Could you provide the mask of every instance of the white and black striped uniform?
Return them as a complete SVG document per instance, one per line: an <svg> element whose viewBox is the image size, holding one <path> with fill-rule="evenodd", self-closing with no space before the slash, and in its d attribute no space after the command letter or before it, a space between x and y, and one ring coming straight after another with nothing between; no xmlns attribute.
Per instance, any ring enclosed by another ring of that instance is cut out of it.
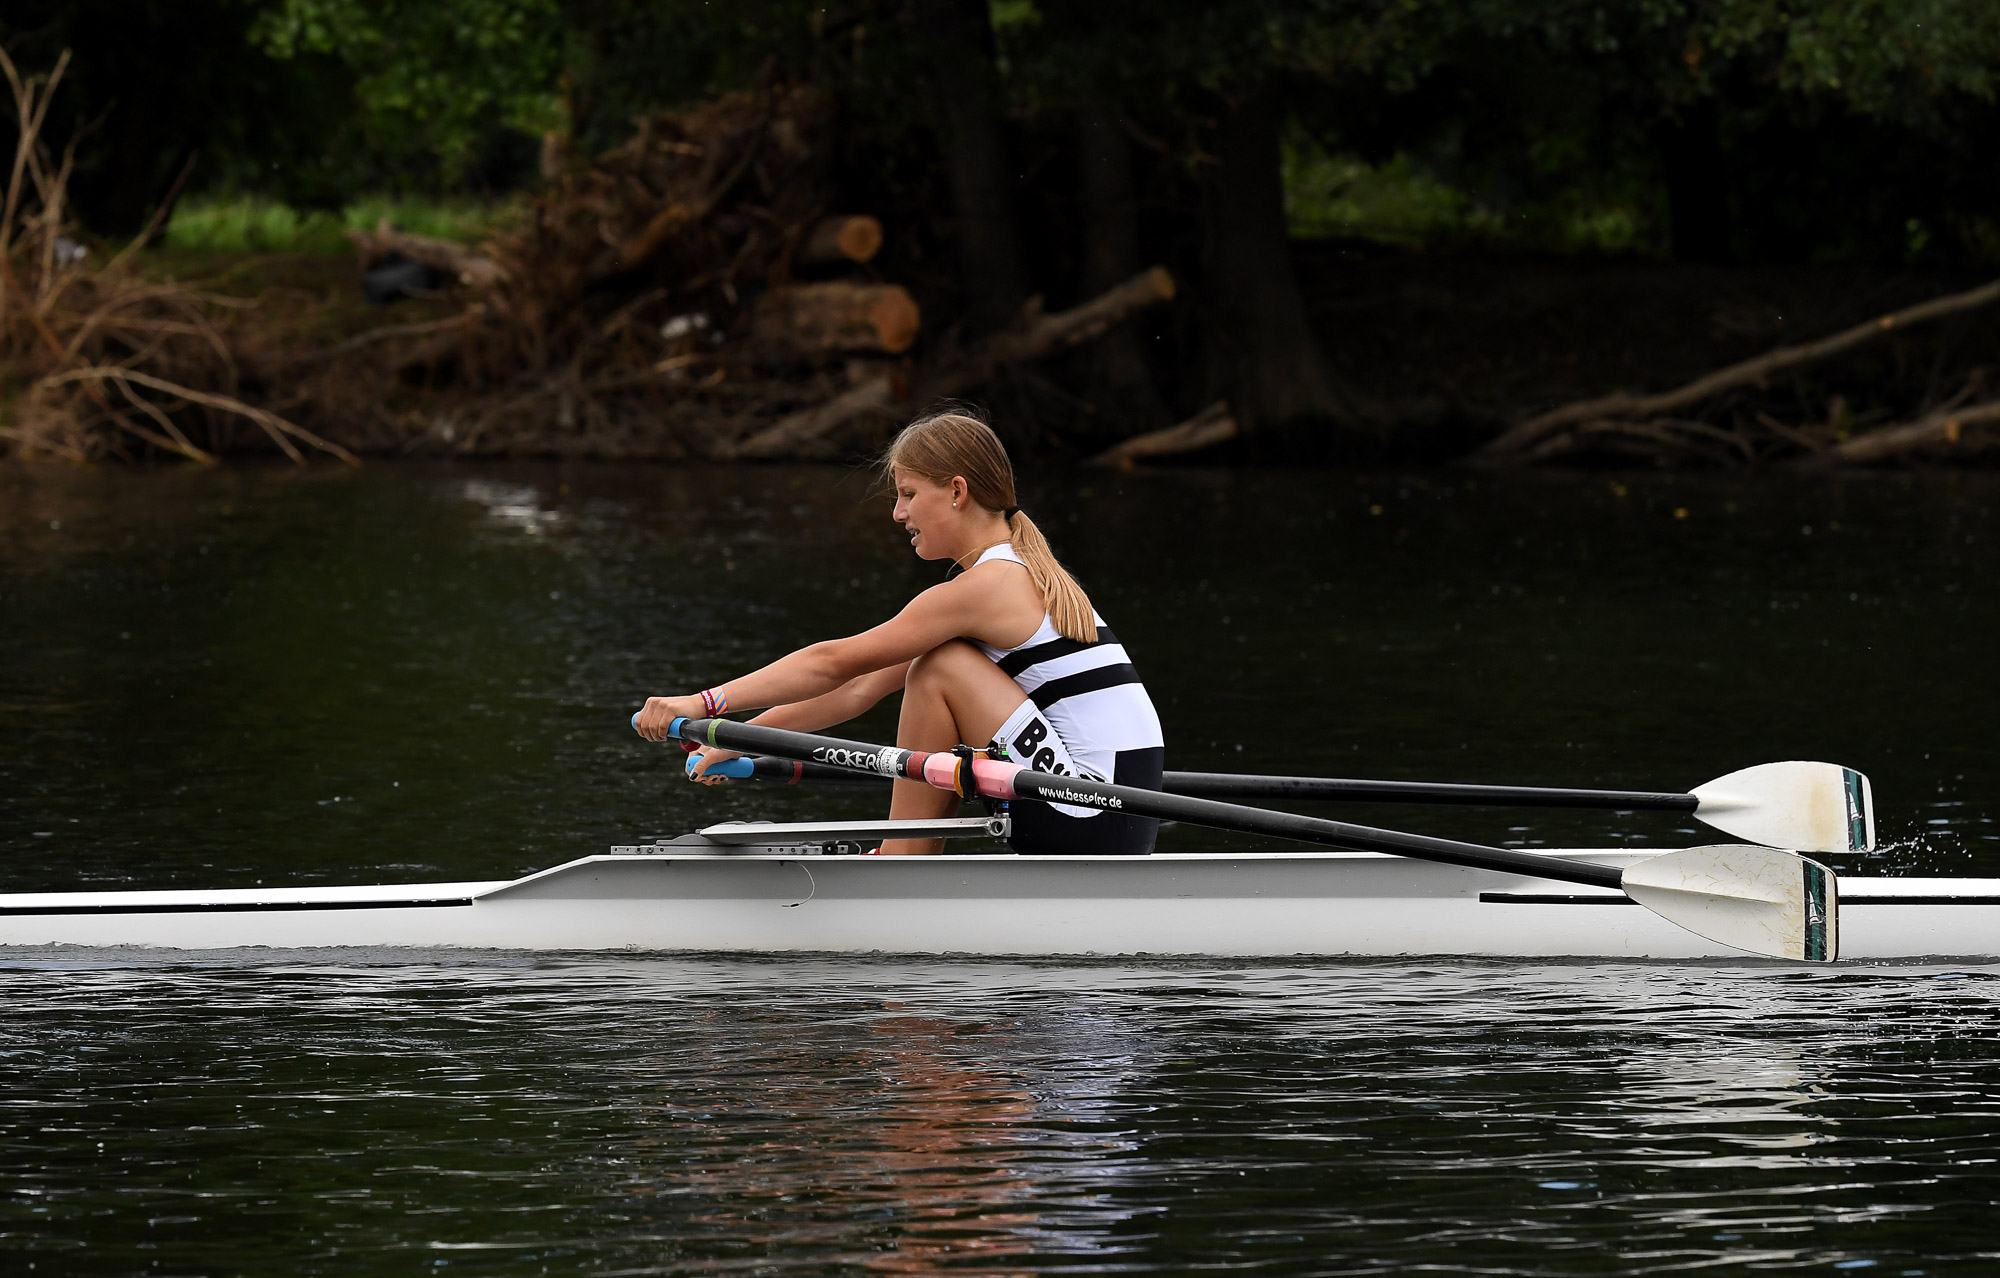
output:
<svg viewBox="0 0 2000 1278"><path fill-rule="evenodd" d="M1164 740L1157 713L1126 651L1095 611L1098 639L1090 644L1062 637L1047 614L1034 634L1017 648L1003 649L976 640L977 646L1027 694L1027 700L1004 724L993 740L1012 760L1041 772L1083 776L1151 789L1160 789L1164 766ZM1159 823L1153 819L1080 806L1018 801L1010 805L1016 851L1043 854L1143 854L1151 851ZM1011 544L1003 543L985 549L973 566L995 560L1022 563Z"/></svg>

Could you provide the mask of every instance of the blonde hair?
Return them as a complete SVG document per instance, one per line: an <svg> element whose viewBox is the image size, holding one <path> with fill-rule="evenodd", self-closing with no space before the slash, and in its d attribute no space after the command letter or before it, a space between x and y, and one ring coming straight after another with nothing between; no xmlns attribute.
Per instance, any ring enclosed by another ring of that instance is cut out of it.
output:
<svg viewBox="0 0 2000 1278"><path fill-rule="evenodd" d="M1042 593L1053 627L1067 639L1095 643L1098 634L1092 607L1083 589L1059 562L1034 522L1018 507L1013 470L1000 439L987 424L964 410L954 408L922 417L903 428L882 457L885 472L901 469L941 486L960 476L967 482L970 499L983 508L1006 516L1010 543Z"/></svg>

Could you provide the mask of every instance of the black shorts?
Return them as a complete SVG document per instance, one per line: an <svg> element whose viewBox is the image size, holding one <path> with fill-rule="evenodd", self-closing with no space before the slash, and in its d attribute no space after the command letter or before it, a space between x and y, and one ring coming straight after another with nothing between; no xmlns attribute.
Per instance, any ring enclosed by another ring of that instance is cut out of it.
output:
<svg viewBox="0 0 2000 1278"><path fill-rule="evenodd" d="M1159 820L1118 811L1103 811L1088 817L1071 816L1042 801L1015 799L1000 805L1013 820L1009 843L1017 853L1028 855L1145 855L1153 851ZM1163 747L1118 752L1112 781L1116 784L1154 790L1162 788L1165 753Z"/></svg>

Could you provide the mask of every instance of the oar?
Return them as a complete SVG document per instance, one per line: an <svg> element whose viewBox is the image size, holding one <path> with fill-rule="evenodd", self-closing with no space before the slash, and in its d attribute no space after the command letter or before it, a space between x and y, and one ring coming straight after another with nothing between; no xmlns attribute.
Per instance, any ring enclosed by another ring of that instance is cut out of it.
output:
<svg viewBox="0 0 2000 1278"><path fill-rule="evenodd" d="M1162 789L1168 793L1211 798L1336 801L1622 810L1657 810L1689 814L1727 833L1765 845L1807 852L1869 852L1876 846L1871 787L1865 775L1837 764L1792 761L1760 765L1734 772L1684 793L1601 790L1171 771L1164 774ZM709 775L786 782L866 782L857 774L789 761L743 756L712 767Z"/></svg>
<svg viewBox="0 0 2000 1278"><path fill-rule="evenodd" d="M1754 766L1723 776L1685 793L1648 792L1184 772L1167 772L1162 788L1176 794L1235 799L1322 800L1628 810L1658 810L1685 813L1727 833L1762 844L1810 852L1871 851L1876 842L1869 780L1858 771L1831 763L1790 761Z"/></svg>
<svg viewBox="0 0 2000 1278"><path fill-rule="evenodd" d="M795 785L807 782L816 784L875 785L884 783L887 779L823 765L767 756L740 755L713 765L706 775L738 780L753 780ZM685 767L691 775L699 760L699 756L690 753Z"/></svg>
<svg viewBox="0 0 2000 1278"><path fill-rule="evenodd" d="M1830 870L1793 853L1743 844L1702 847L1650 857L1625 869L1508 849L1500 849L1084 779L1040 773L1015 764L960 754L912 751L712 718L672 721L668 734L684 741L748 753L760 753L928 784L964 795L1090 806L1229 830L1622 890L1635 901L1695 934L1728 946L1771 957L1831 962L1837 954L1837 879Z"/></svg>

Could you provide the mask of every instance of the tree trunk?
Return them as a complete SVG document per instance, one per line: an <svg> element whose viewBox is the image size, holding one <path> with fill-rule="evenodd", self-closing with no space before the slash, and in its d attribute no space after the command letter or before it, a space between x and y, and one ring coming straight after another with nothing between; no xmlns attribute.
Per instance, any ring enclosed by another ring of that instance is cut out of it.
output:
<svg viewBox="0 0 2000 1278"><path fill-rule="evenodd" d="M948 128L948 171L956 215L968 327L976 334L1004 327L1015 319L1027 294L1011 193L1016 179L1007 152L988 0L918 0L917 16L939 74L933 86Z"/></svg>
<svg viewBox="0 0 2000 1278"><path fill-rule="evenodd" d="M1216 163L1207 183L1206 290L1219 323L1216 335L1230 366L1231 400L1245 426L1253 431L1300 419L1320 418L1345 426L1355 426L1357 414L1313 336L1290 255L1283 193L1277 98L1270 86L1261 86L1231 106L1213 137Z"/></svg>
<svg viewBox="0 0 2000 1278"><path fill-rule="evenodd" d="M1680 118L1664 124L1656 135L1668 199L1672 256L1678 261L1717 263L1731 260L1731 221L1715 103L1706 99L1689 108Z"/></svg>
<svg viewBox="0 0 2000 1278"><path fill-rule="evenodd" d="M1085 96L1077 109L1079 190L1083 229L1081 294L1092 298L1138 273L1141 263L1137 226L1137 202L1129 143L1116 113L1095 96ZM1127 430L1152 426L1167 416L1143 354L1141 334L1126 325L1106 334L1090 349L1086 396L1109 420Z"/></svg>

